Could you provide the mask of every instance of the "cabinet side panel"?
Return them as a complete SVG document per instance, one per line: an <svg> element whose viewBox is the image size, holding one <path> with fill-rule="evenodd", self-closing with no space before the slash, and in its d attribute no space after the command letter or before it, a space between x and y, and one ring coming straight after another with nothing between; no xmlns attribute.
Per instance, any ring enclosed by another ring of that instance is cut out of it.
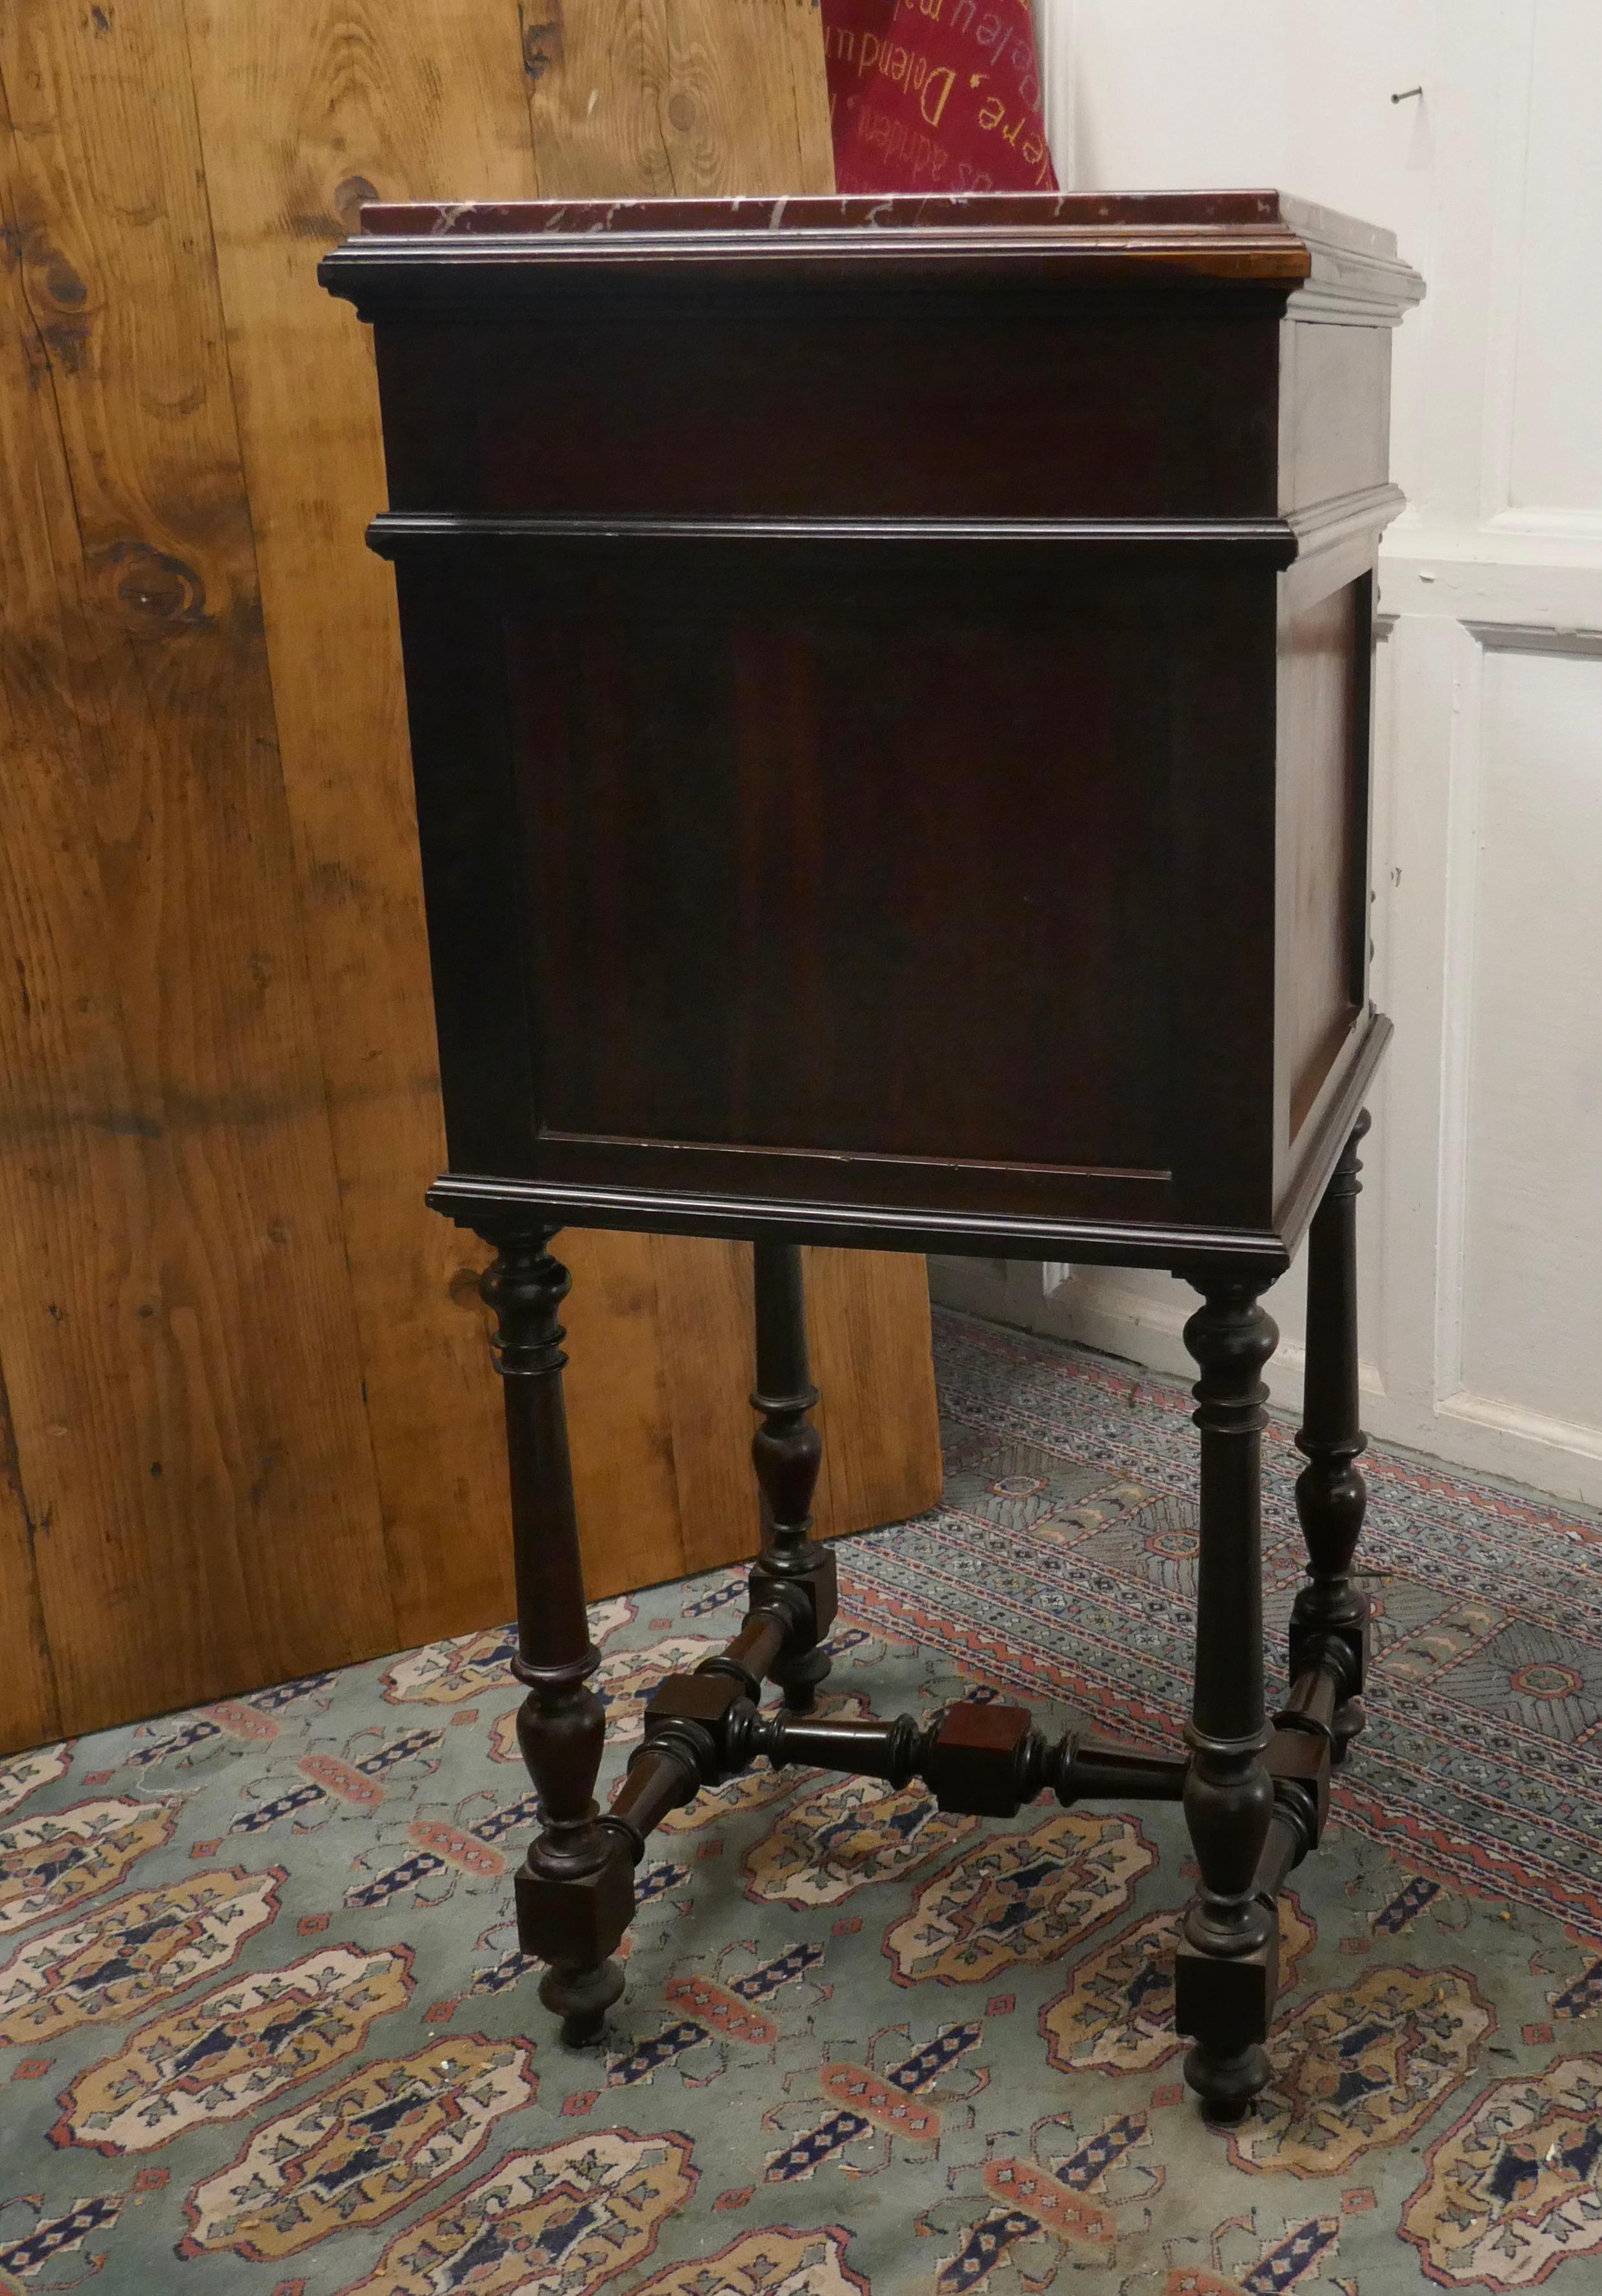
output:
<svg viewBox="0 0 1602 2296"><path fill-rule="evenodd" d="M1342 325L1288 319L1282 327L1280 357L1279 507L1287 513L1384 485L1389 476L1389 423L1392 333L1388 326Z"/></svg>
<svg viewBox="0 0 1602 2296"><path fill-rule="evenodd" d="M1272 1202L1274 1125L1272 1007L1276 942L1275 829L1276 578L1240 554L1175 584L1171 668L1174 758L1172 786L1174 913L1166 923L1173 1068L1169 1087L1181 1145L1175 1155L1182 1218L1246 1225L1268 1220Z"/></svg>
<svg viewBox="0 0 1602 2296"><path fill-rule="evenodd" d="M1371 576L1367 574L1286 615L1281 632L1279 683L1279 929L1278 1033L1283 1138L1295 1140L1362 1008L1365 988L1368 701Z"/></svg>

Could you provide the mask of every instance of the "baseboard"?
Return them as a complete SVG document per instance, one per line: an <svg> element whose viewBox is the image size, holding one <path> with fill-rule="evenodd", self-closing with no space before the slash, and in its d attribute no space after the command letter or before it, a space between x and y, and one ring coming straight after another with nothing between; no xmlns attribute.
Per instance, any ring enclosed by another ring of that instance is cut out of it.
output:
<svg viewBox="0 0 1602 2296"><path fill-rule="evenodd" d="M1484 1398L1462 1393L1434 1401L1388 1393L1378 1366L1368 1362L1360 1370L1365 1427L1373 1438L1457 1468L1521 1485L1567 1505L1602 1509L1602 1432ZM1045 1293L1034 1262L930 1260L931 1295L936 1301L994 1322L1086 1346L1161 1374L1189 1381L1195 1370L1182 1341L1183 1308L1109 1284L1100 1270L1093 1285L1075 1277ZM1268 1383L1275 1409L1293 1414L1300 1410L1304 1351L1295 1341L1285 1341L1269 1366Z"/></svg>
<svg viewBox="0 0 1602 2296"><path fill-rule="evenodd" d="M929 1261L931 1297L938 1303L996 1322L1082 1345L1187 1382L1196 1376L1196 1367L1185 1347L1182 1335L1187 1311L1110 1284L1104 1270L1096 1271L1093 1284L1075 1276L1045 1291L1037 1263L945 1259ZM1266 1374L1272 1403L1280 1410L1300 1410L1304 1351L1295 1341L1285 1341L1277 1350ZM1377 1374L1370 1374L1363 1384L1378 1390Z"/></svg>

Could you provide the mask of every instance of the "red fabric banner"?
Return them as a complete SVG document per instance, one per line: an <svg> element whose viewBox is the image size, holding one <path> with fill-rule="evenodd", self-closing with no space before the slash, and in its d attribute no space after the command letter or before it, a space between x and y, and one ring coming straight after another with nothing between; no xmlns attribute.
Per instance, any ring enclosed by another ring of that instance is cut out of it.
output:
<svg viewBox="0 0 1602 2296"><path fill-rule="evenodd" d="M844 193L987 191L1057 188L1047 140L1030 0L821 0L838 191Z"/></svg>

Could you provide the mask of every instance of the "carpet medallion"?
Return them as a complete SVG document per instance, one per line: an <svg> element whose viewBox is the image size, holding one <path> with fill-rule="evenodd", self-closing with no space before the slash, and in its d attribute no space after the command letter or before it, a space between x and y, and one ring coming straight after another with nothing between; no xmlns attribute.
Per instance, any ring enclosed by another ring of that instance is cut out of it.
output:
<svg viewBox="0 0 1602 2296"><path fill-rule="evenodd" d="M1378 1680L1325 1846L1282 1904L1283 1992L1266 2095L1236 2130L1209 2131L1181 2089L1168 1971L1190 1866L1178 1809L1033 1808L1010 1824L940 1814L924 1793L803 1772L751 1774L678 1813L651 1843L623 1998L596 2048L559 2046L509 1919L510 1880L534 1818L516 1747L507 1636L496 1630L0 1762L0 2291L250 2296L1010 2296L1077 2289L1124 2296L1383 2296L1410 2291L1602 2288L1602 1538L1595 1520L1394 1456L1375 1456L1368 1559L1380 1605ZM949 1486L936 1513L841 1547L846 1596L828 1704L891 1714L959 1697L1021 1696L1053 1727L1075 1708L1148 1743L1171 1737L1185 1704L1193 1572L1193 1439L1183 1390L1086 1354L946 1316L938 1333ZM596 1606L614 1781L655 1680L721 1646L742 1590L723 1573ZM1269 1609L1275 1652L1300 1571L1288 1428L1268 1445Z"/></svg>

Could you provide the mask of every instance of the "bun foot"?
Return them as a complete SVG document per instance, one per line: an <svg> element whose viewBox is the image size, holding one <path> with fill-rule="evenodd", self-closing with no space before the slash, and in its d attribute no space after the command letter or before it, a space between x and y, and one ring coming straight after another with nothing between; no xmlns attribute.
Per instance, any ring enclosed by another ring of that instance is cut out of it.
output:
<svg viewBox="0 0 1602 2296"><path fill-rule="evenodd" d="M1219 2054L1201 2044L1189 2051L1183 2067L1185 2079L1197 2095L1206 2120L1229 2127L1241 2120L1268 2080L1271 2069L1263 2046L1254 2043L1232 2054Z"/></svg>
<svg viewBox="0 0 1602 2296"><path fill-rule="evenodd" d="M609 1959L593 1970L580 1972L550 1968L539 1985L539 1997L544 2005L560 2018L560 2039L565 2046L578 2048L593 2042L601 2034L607 2012L620 1997L625 1988L625 1973L617 1964Z"/></svg>

